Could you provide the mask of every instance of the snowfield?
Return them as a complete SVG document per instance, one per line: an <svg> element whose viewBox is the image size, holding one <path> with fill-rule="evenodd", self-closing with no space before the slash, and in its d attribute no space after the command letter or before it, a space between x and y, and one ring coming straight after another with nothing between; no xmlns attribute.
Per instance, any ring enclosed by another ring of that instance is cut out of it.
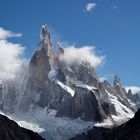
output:
<svg viewBox="0 0 140 140"><path fill-rule="evenodd" d="M52 115L45 115L42 109L42 111L37 110L39 111L37 113L36 111L25 114L16 113L14 114L7 114L0 112L1 114L5 115L19 124L20 126L38 133L48 140L67 140L72 137L73 137L77 134L82 134L80 133L85 132L90 129L94 126L94 123L92 122L86 122L79 119L72 120L68 118L57 118Z"/></svg>
<svg viewBox="0 0 140 140"><path fill-rule="evenodd" d="M120 119L125 118L125 119L130 118L132 118L134 116L134 112L133 112L128 108L120 102L118 101L117 97L116 97L111 94L106 90L106 91L109 96L111 101L115 106L118 116L114 117L114 115L112 115L112 116L114 120L119 120L117 119L119 116Z"/></svg>

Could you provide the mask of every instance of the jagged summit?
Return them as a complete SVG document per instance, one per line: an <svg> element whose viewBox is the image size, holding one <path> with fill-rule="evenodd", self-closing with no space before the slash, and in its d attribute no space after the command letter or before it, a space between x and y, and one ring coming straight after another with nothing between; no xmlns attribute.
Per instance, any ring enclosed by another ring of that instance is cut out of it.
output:
<svg viewBox="0 0 140 140"><path fill-rule="evenodd" d="M119 75L115 75L114 78L114 88L119 88L117 87L121 86L121 84L120 80Z"/></svg>
<svg viewBox="0 0 140 140"><path fill-rule="evenodd" d="M49 39L50 41L50 33L49 33L47 25L45 25L47 24L43 25L41 29L40 34L41 41L44 40L48 41Z"/></svg>
<svg viewBox="0 0 140 140"><path fill-rule="evenodd" d="M49 33L47 25L43 25L40 32L40 39L41 39L38 49L38 51L42 52L40 51L45 52L46 56L48 56L51 60L52 61L53 61L52 46L50 33Z"/></svg>
<svg viewBox="0 0 140 140"><path fill-rule="evenodd" d="M62 54L64 54L64 49L60 43L58 41L57 46L58 52L57 50L58 56Z"/></svg>

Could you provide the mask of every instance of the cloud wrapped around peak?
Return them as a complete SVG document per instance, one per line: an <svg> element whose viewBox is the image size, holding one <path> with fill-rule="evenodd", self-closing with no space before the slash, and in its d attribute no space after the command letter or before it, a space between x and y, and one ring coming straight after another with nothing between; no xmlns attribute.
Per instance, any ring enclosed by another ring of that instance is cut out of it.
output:
<svg viewBox="0 0 140 140"><path fill-rule="evenodd" d="M106 56L101 56L97 55L96 50L95 52L95 47L93 46L85 46L78 48L77 48L74 46L71 46L64 48L64 54L60 55L59 59L62 61L63 61L69 65L77 63L75 64L81 64L82 62L86 62L90 64L91 66L96 67L100 65L103 61L105 57Z"/></svg>
<svg viewBox="0 0 140 140"><path fill-rule="evenodd" d="M133 94L140 93L140 87L134 86L126 86L125 88L128 93L128 91L129 90L130 88Z"/></svg>
<svg viewBox="0 0 140 140"><path fill-rule="evenodd" d="M87 4L86 5L86 11L89 12L91 11L97 6L96 3L89 3Z"/></svg>
<svg viewBox="0 0 140 140"><path fill-rule="evenodd" d="M15 33L8 30L3 29L5 28L0 27L0 40L6 39L12 37L21 37L23 35L20 33Z"/></svg>
<svg viewBox="0 0 140 140"><path fill-rule="evenodd" d="M7 79L12 78L14 77L16 72L21 65L22 64L22 60L20 56L23 55L24 49L25 49L22 45L13 43L6 40L7 38L12 37L18 37L22 35L19 33L15 34L17 33L13 33L10 31L5 30L2 28L0 28L0 79Z"/></svg>

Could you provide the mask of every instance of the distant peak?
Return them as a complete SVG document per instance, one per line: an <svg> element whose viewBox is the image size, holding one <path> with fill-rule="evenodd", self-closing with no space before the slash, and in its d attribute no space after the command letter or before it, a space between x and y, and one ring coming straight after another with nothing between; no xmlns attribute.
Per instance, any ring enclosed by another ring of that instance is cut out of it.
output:
<svg viewBox="0 0 140 140"><path fill-rule="evenodd" d="M130 88L128 91L128 94L132 94L132 90Z"/></svg>
<svg viewBox="0 0 140 140"><path fill-rule="evenodd" d="M114 82L116 83L120 83L120 79L119 75L115 75L114 78Z"/></svg>
<svg viewBox="0 0 140 140"><path fill-rule="evenodd" d="M40 34L41 42L40 46L38 50L42 50L40 49L45 48L46 52L48 56L52 57L52 49L51 51L52 46L50 33L49 33L47 25L46 24L42 26L41 29Z"/></svg>
<svg viewBox="0 0 140 140"><path fill-rule="evenodd" d="M61 44L62 43L57 42L59 43L57 43L58 55L64 54L64 49Z"/></svg>
<svg viewBox="0 0 140 140"><path fill-rule="evenodd" d="M121 86L121 82L119 77L120 76L116 75L114 77L114 87L117 88Z"/></svg>

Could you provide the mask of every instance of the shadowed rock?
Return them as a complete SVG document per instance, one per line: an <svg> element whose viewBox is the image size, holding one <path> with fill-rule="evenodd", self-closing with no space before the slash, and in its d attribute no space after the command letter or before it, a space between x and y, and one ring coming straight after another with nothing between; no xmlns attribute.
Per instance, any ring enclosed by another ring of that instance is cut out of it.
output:
<svg viewBox="0 0 140 140"><path fill-rule="evenodd" d="M30 130L28 130L19 126L17 123L11 120L7 117L2 115L0 115L0 140L46 140L43 138L38 134Z"/></svg>
<svg viewBox="0 0 140 140"><path fill-rule="evenodd" d="M136 113L134 117L134 118L131 119L127 122L123 124L118 127L110 129L109 128L93 127L93 129L88 131L87 133L83 133L80 135L75 136L77 137L70 139L73 140L139 140L140 138L140 108Z"/></svg>

